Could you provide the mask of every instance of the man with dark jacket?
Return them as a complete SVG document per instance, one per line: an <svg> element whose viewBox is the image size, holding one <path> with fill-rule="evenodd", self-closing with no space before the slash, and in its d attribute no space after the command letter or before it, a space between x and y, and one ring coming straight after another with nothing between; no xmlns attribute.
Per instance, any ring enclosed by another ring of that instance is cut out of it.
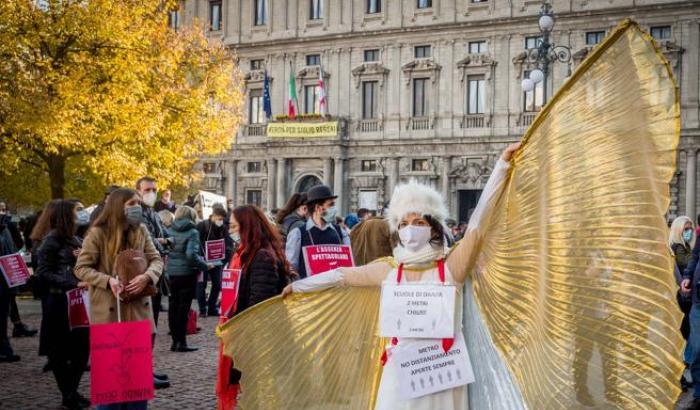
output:
<svg viewBox="0 0 700 410"><path fill-rule="evenodd" d="M157 192L156 179L149 177L141 177L136 184L136 189L141 197L142 203L142 221L147 227L154 245L162 257L167 256L169 244L168 235L163 226L158 214L153 208L157 198ZM154 322L157 326L161 304L162 295L167 288L163 275L156 286L159 290L151 299ZM155 388L166 388L170 386L167 375L154 373L154 384Z"/></svg>
<svg viewBox="0 0 700 410"><path fill-rule="evenodd" d="M20 360L20 356L16 355L12 348L7 334L8 316L11 302L14 297L15 293L14 289L10 288L5 281L4 278L0 278L0 362L15 362ZM7 219L3 217L0 220L0 256L10 255L17 252L17 251L7 224Z"/></svg>
<svg viewBox="0 0 700 410"><path fill-rule="evenodd" d="M197 284L197 299L199 307L199 312L201 317L212 316L219 316L217 305L218 298L221 290L221 278L223 266L229 259L232 252L232 241L228 233L228 228L226 223L227 213L222 204L215 204L211 214L208 219L197 224L197 229L199 233L202 252L206 259L206 243L212 241L224 240L226 250L224 260L212 268L203 272L203 280ZM207 299L206 291L207 282L211 279L211 288Z"/></svg>

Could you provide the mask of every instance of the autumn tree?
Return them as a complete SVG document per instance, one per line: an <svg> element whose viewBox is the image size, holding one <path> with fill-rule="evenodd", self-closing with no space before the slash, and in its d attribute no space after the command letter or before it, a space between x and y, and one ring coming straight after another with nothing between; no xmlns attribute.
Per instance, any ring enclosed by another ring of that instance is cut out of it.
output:
<svg viewBox="0 0 700 410"><path fill-rule="evenodd" d="M83 195L94 201L105 185L114 183L131 186L138 176L152 175L165 185L184 184L198 156L219 154L230 148L239 123L243 96L239 72L230 53L222 44L208 41L200 26L172 30L167 23L168 14L177 4L171 0L2 0L0 5L0 183L5 196L15 192L24 199L28 192L49 192L52 198ZM23 181L31 188L6 186L11 181ZM48 183L48 188L30 189L41 183Z"/></svg>

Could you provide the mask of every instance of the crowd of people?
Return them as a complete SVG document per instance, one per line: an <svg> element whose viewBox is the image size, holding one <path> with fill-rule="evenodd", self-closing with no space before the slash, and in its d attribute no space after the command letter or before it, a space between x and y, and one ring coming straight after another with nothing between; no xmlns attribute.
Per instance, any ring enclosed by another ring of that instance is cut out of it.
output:
<svg viewBox="0 0 700 410"><path fill-rule="evenodd" d="M407 250L423 224L392 227L385 208L376 213L364 208L343 218L338 213L335 194L325 185L314 186L308 192L292 194L284 208L267 213L255 205L233 206L233 201L214 205L206 219L191 198L186 204L176 205L169 190L162 192L159 199L156 179L145 177L135 182L134 189L110 186L101 202L90 213L79 199L53 199L40 212L15 224L5 203L0 201L0 256L16 253L23 248L31 253L32 276L30 286L35 296L42 301L39 354L48 357L44 370L53 372L65 409L88 408L91 402L77 391L83 374L89 367L89 334L87 328L69 328L66 292L80 287L89 293L91 324L146 320L151 321L154 344L160 311L167 311L172 352L185 352L198 350L186 341L188 320L195 299L200 317L213 316L228 319L256 304L282 293L290 283L311 276L301 250L308 245L351 245L355 266L361 266L393 254L398 244ZM685 313L681 331L687 342L683 358L688 368L680 381L684 389L693 387L700 402L700 347L700 309L696 271L700 257L700 217L697 225L687 216L675 218L670 227L669 248L675 258L679 308ZM14 289L0 280L0 362L16 362L21 358L13 352L7 332L9 318L14 324L12 337L33 337L39 332L21 322ZM242 270L237 303L227 311L221 311L220 298L223 269L227 267ZM448 247L463 238L468 224L445 218L444 225L426 218L427 227L440 227L440 239ZM143 270L125 277L117 266L122 252L142 252L147 262ZM219 260L207 260L205 244L222 240L225 244L225 256ZM154 388L169 387L168 375L153 372ZM236 384L240 378L240 372L232 368L229 383ZM129 409L148 408L145 402L129 403ZM97 407L103 409L121 409L119 404ZM142 303L117 303L125 298ZM167 297L167 309L162 302L162 295Z"/></svg>

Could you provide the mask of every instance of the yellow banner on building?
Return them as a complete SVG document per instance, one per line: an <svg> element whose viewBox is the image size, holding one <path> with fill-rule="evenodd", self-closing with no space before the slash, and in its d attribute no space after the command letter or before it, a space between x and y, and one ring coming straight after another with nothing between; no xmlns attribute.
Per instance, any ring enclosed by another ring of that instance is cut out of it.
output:
<svg viewBox="0 0 700 410"><path fill-rule="evenodd" d="M288 122L281 122L277 123L269 123L267 126L267 137L286 138L304 138L327 137L333 137L337 136L338 130L338 122L332 122L306 123Z"/></svg>

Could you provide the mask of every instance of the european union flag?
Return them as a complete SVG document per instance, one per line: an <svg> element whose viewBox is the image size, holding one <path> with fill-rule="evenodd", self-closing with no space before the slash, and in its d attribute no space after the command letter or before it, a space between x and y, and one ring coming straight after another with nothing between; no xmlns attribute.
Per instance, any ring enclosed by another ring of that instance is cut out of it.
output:
<svg viewBox="0 0 700 410"><path fill-rule="evenodd" d="M265 69L264 78L263 103L263 108L267 119L270 119L272 117L272 113L270 93L270 87L268 75Z"/></svg>

